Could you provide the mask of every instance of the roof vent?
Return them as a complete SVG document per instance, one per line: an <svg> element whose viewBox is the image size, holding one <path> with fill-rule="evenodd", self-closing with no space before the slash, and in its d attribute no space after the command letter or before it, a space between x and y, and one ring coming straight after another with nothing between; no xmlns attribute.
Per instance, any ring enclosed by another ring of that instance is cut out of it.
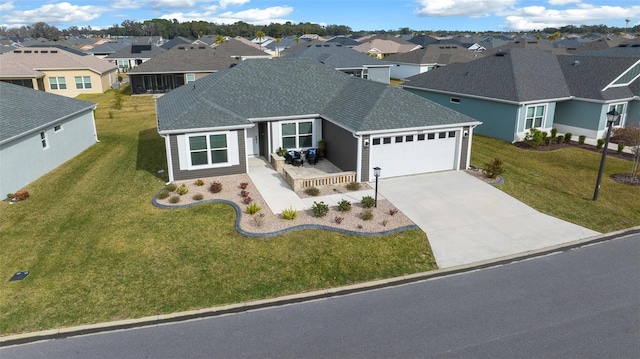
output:
<svg viewBox="0 0 640 359"><path fill-rule="evenodd" d="M20 50L15 50L12 52L17 53L22 53L22 51Z"/></svg>
<svg viewBox="0 0 640 359"><path fill-rule="evenodd" d="M201 49L205 49L205 46L200 46L197 48Z"/></svg>
<svg viewBox="0 0 640 359"><path fill-rule="evenodd" d="M56 50L51 50L51 53L58 53L58 51Z"/></svg>
<svg viewBox="0 0 640 359"><path fill-rule="evenodd" d="M501 57L503 57L507 54L504 52L500 51L496 53L496 56Z"/></svg>
<svg viewBox="0 0 640 359"><path fill-rule="evenodd" d="M575 66L579 65L581 63L579 62L581 61L575 60L573 64Z"/></svg>

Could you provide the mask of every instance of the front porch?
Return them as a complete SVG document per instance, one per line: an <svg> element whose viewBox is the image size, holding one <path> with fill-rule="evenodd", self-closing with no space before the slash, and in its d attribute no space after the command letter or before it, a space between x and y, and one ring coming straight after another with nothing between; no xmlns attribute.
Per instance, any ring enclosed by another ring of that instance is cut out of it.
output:
<svg viewBox="0 0 640 359"><path fill-rule="evenodd" d="M270 162L274 169L283 176L285 180L291 187L295 191L302 191L307 188L334 185L347 184L352 182L356 182L356 171L343 171L326 159L320 160L315 165L309 164L305 162L302 166L296 166L285 163L285 158L273 153L270 156Z"/></svg>

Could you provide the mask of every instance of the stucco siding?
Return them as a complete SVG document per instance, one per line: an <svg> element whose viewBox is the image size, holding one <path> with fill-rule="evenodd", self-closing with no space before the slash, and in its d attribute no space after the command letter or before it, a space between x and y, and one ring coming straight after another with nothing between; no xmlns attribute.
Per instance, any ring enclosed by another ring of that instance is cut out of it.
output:
<svg viewBox="0 0 640 359"><path fill-rule="evenodd" d="M44 84L46 91L52 93L73 98L80 94L91 93L102 93L111 88L111 83L116 81L117 79L116 71L114 70L101 76L100 74L87 70L63 70L59 71L51 70L39 70L44 73L45 73ZM77 76L89 76L91 80L91 89L76 89L75 78ZM52 89L49 78L54 78L65 77L66 89Z"/></svg>
<svg viewBox="0 0 640 359"><path fill-rule="evenodd" d="M387 66L382 68L368 68L368 76L369 80L371 80L387 84L390 83L390 70Z"/></svg>
<svg viewBox="0 0 640 359"><path fill-rule="evenodd" d="M93 112L91 110L65 121L57 122L45 128L13 141L0 145L0 192L4 195L18 191L48 172L74 157L95 143L96 139ZM43 148L40 132L45 132L47 148ZM60 129L56 132L54 127L60 124Z"/></svg>
<svg viewBox="0 0 640 359"><path fill-rule="evenodd" d="M326 144L325 157L338 167L344 171L357 171L357 139L353 136L351 132L327 121L322 121L322 131Z"/></svg>

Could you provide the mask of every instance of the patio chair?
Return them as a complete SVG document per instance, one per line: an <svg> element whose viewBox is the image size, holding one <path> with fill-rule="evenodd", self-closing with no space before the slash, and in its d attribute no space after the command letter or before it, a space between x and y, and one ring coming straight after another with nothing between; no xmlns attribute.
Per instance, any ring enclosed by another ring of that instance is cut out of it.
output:
<svg viewBox="0 0 640 359"><path fill-rule="evenodd" d="M299 151L295 151L291 150L286 152L284 156L285 158L285 163L295 165L301 165L301 161L302 161L301 155Z"/></svg>
<svg viewBox="0 0 640 359"><path fill-rule="evenodd" d="M319 158L317 149L312 149L314 148L306 150L305 152L305 156L308 163L313 165L317 164Z"/></svg>

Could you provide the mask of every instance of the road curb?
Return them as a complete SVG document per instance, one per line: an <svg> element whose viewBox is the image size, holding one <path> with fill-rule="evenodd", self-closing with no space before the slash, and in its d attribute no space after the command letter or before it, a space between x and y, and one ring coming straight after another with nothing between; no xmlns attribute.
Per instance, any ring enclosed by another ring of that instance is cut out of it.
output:
<svg viewBox="0 0 640 359"><path fill-rule="evenodd" d="M522 261L528 259L571 250L585 246L599 243L625 236L640 233L640 226L600 235L540 249L478 262L386 279L357 284L290 295L274 298L174 313L131 319L48 330L0 337L0 347L24 344L40 341L59 339L110 331L146 327L245 312L280 306L353 294L366 291L396 286L479 270Z"/></svg>

